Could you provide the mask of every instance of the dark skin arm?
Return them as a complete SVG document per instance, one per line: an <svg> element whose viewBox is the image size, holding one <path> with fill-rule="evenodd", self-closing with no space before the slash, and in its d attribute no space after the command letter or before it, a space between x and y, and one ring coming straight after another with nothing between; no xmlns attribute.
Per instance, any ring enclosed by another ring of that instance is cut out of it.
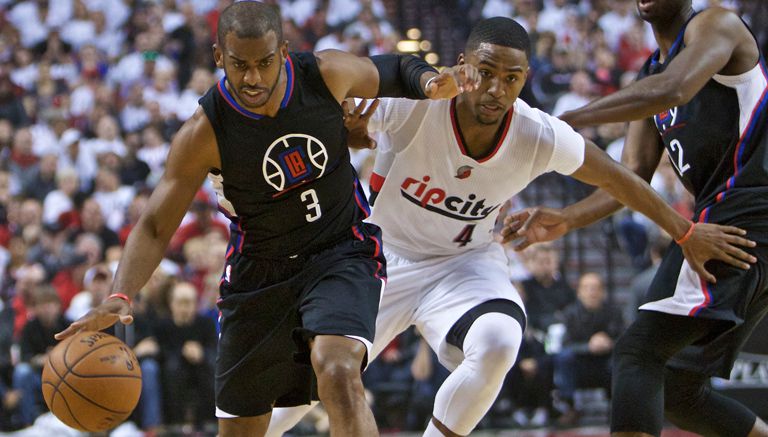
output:
<svg viewBox="0 0 768 437"><path fill-rule="evenodd" d="M581 181L600 188L619 202L647 216L674 238L679 239L686 235L691 225L690 221L683 217L674 210L644 181L636 174L617 163L591 142L587 142L583 164L572 176ZM703 278L710 282L716 282L715 277L705 269L705 263L711 259L718 259L742 268L749 268L748 262L755 262L754 257L735 246L754 247L755 243L742 237L746 232L735 227L710 224L698 224L688 239L681 247L686 259L694 270ZM570 231L568 216L561 211L544 208L535 208L512 215L502 233L506 242L519 236L524 239L515 246L520 250L535 242L552 240ZM609 213L616 206L603 198L593 196L593 200L605 212ZM583 203L579 208L586 209Z"/></svg>
<svg viewBox="0 0 768 437"><path fill-rule="evenodd" d="M199 107L192 118L185 123L173 139L164 174L151 196L144 212L128 238L112 287L112 291L126 294L131 300L145 284L160 262L170 239L178 227L192 200L211 168L220 168L220 160L212 126ZM81 330L102 330L119 321L126 323L132 323L131 307L125 300L112 297L56 335L57 339L61 340Z"/></svg>
<svg viewBox="0 0 768 437"><path fill-rule="evenodd" d="M644 78L615 93L597 100L579 109L565 113L560 118L574 127L580 127L615 122L623 122L647 118L671 108L689 102L715 74L736 75L747 71L755 66L759 58L759 52L752 36L736 14L723 8L712 8L704 11L694 18L686 29L684 39L686 47L672 60L664 71Z"/></svg>
<svg viewBox="0 0 768 437"><path fill-rule="evenodd" d="M340 103L347 97L373 98L377 96L379 85L379 76L377 68L369 58L356 56L346 52L335 50L326 50L315 53L321 74L328 88ZM479 74L475 68L471 67L447 68L438 74L430 72L423 73L420 79L422 90L431 78L437 76L429 85L425 92L429 99L440 99L451 98L464 91L470 91L474 89L479 81Z"/></svg>

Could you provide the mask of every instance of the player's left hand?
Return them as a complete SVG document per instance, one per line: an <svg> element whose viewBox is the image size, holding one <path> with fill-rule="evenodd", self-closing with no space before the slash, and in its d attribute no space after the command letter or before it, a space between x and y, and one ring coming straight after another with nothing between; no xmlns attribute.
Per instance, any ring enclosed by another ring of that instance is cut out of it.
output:
<svg viewBox="0 0 768 437"><path fill-rule="evenodd" d="M349 111L349 106L354 104L347 100L342 101L342 107L344 114L344 125L348 131L347 138L347 146L354 149L375 149L377 145L376 141L369 136L368 127L368 122L370 118L374 113L379 104L379 100L375 99L366 107L368 101L364 99L351 111Z"/></svg>
<svg viewBox="0 0 768 437"><path fill-rule="evenodd" d="M502 243L503 244L516 239L521 239L515 243L514 248L516 251L520 251L535 243L555 240L566 234L570 230L570 226L566 217L561 210L549 208L535 207L512 213L504 219L504 225L501 232L503 238Z"/></svg>
<svg viewBox="0 0 768 437"><path fill-rule="evenodd" d="M756 243L744 237L747 231L736 227L705 223L696 223L692 234L689 239L682 244L681 248L685 257L692 269L698 273L701 278L710 283L716 283L716 277L705 268L705 263L710 260L719 260L738 268L746 270L750 268L750 263L755 263L757 259L742 249L742 247L755 247Z"/></svg>
<svg viewBox="0 0 768 437"><path fill-rule="evenodd" d="M450 99L461 93L473 91L479 87L481 78L478 70L475 66L467 64L462 64L453 67L445 68L437 76L430 80L425 90L427 97L431 99Z"/></svg>

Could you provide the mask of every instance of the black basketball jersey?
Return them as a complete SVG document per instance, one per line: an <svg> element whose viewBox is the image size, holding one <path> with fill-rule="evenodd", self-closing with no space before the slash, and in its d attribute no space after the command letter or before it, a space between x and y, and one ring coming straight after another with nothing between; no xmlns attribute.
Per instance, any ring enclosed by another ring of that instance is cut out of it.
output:
<svg viewBox="0 0 768 437"><path fill-rule="evenodd" d="M695 197L696 221L738 224L753 226L768 227L768 128L768 112L766 108L768 80L764 59L761 54L758 64L751 71L735 76L715 75L687 104L672 108L654 116L654 121L678 176L686 187ZM639 78L662 72L672 59L685 49L683 37L687 23L681 30L664 63L660 63L658 50L648 59L639 74Z"/></svg>
<svg viewBox="0 0 768 437"><path fill-rule="evenodd" d="M358 225L368 215L368 206L349 158L342 108L327 88L312 53L291 53L286 62L287 88L279 110L274 118L256 114L239 105L226 87L224 77L199 100L214 130L221 159L221 169L212 172L211 177L219 194L219 207L231 220L231 246L228 252L238 251L253 256L276 258L313 253L347 238L360 237Z"/></svg>

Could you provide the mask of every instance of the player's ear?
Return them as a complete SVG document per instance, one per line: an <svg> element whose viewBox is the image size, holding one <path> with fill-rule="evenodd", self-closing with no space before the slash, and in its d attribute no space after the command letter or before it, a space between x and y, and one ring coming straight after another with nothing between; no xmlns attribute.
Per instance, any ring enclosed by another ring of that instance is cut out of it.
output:
<svg viewBox="0 0 768 437"><path fill-rule="evenodd" d="M280 48L281 55L283 59L284 60L288 58L288 40L284 40Z"/></svg>
<svg viewBox="0 0 768 437"><path fill-rule="evenodd" d="M219 44L214 43L212 47L214 60L215 62L216 67L219 68L223 69L224 68L223 57L223 53L221 49L218 45Z"/></svg>

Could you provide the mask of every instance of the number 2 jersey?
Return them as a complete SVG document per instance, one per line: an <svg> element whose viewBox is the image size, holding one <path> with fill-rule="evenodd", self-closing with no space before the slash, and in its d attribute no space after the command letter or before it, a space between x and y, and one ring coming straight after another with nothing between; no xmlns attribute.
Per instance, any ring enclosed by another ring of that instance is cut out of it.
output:
<svg viewBox="0 0 768 437"><path fill-rule="evenodd" d="M200 99L200 103L214 130L221 159L221 169L213 172L211 177L218 192L220 209L231 219L230 251L238 251L250 256L277 258L314 253L345 239L364 238L360 223L367 215L368 205L349 159L342 109L325 84L313 53L291 53L285 63L287 85L280 109L274 118L256 114L239 105L227 88L223 79Z"/></svg>
<svg viewBox="0 0 768 437"><path fill-rule="evenodd" d="M583 138L562 121L529 106L519 98L504 117L495 146L487 156L477 160L468 156L456 115L456 100L413 101L401 99L383 99L369 122L369 131L381 133L371 186L376 201L370 220L382 228L385 247L414 260L435 256L453 255L491 243L495 221L500 207L542 173L553 171L568 175L579 168L583 162L585 143Z"/></svg>
<svg viewBox="0 0 768 437"><path fill-rule="evenodd" d="M763 55L751 70L736 76L714 75L687 104L672 108L654 116L655 123L673 166L685 186L695 197L695 220L702 222L711 222L757 228L768 228L768 112L765 105L768 100L768 76ZM639 75L640 78L664 71L669 62L685 49L683 38L686 25L681 30L664 63L660 63L658 50L647 60Z"/></svg>

